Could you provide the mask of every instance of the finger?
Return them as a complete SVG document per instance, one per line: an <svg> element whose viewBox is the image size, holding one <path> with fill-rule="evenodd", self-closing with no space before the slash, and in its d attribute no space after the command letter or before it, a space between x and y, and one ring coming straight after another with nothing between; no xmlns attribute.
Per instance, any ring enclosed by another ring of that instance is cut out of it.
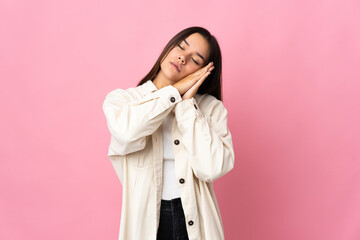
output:
<svg viewBox="0 0 360 240"><path fill-rule="evenodd" d="M207 66L206 66L202 67L202 68L198 70L199 74L202 74L207 72L208 70Z"/></svg>
<svg viewBox="0 0 360 240"><path fill-rule="evenodd" d="M211 73L211 71L216 67L212 67L205 72L204 73L204 74Z"/></svg>
<svg viewBox="0 0 360 240"><path fill-rule="evenodd" d="M208 72L204 74L196 83L197 85L201 85L203 81L207 78L208 75L210 75L210 72Z"/></svg>
<svg viewBox="0 0 360 240"><path fill-rule="evenodd" d="M216 66L209 66L207 69L208 72L212 71L215 67Z"/></svg>
<svg viewBox="0 0 360 240"><path fill-rule="evenodd" d="M206 65L207 66L202 67L203 70L208 71L209 68L213 66L213 62L211 62Z"/></svg>
<svg viewBox="0 0 360 240"><path fill-rule="evenodd" d="M211 72L210 68L212 67L215 68L211 65L213 65L213 62L208 63L206 66L205 66L201 68L197 71L195 75L198 76L198 75L202 75L209 71L210 70Z"/></svg>
<svg viewBox="0 0 360 240"><path fill-rule="evenodd" d="M209 69L209 71L211 71L216 67L213 66L212 65Z"/></svg>

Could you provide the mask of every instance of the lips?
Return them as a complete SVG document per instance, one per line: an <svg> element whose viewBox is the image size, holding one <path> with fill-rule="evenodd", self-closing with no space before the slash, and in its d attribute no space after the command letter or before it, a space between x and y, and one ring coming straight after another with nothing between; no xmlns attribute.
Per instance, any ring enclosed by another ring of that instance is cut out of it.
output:
<svg viewBox="0 0 360 240"><path fill-rule="evenodd" d="M180 68L179 67L176 63L170 62L176 69L179 73L180 72Z"/></svg>

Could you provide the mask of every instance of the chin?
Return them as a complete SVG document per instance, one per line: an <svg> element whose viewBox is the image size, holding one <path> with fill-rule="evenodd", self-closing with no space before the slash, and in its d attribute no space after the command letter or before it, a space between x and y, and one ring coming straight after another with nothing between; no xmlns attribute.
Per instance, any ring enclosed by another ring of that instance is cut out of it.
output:
<svg viewBox="0 0 360 240"><path fill-rule="evenodd" d="M168 79L172 82L176 82L180 80L181 79L180 75L175 73L172 71L163 71L165 76L166 76L167 80Z"/></svg>

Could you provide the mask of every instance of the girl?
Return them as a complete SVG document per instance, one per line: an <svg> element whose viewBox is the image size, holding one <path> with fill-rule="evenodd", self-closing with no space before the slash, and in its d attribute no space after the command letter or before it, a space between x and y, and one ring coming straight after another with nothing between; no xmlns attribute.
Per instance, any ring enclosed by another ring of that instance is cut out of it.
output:
<svg viewBox="0 0 360 240"><path fill-rule="evenodd" d="M227 125L227 111L222 102L221 89L221 52L215 37L202 27L190 27L177 33L165 47L152 69L135 87L125 89L116 89L108 93L105 98L103 108L111 137L108 155L123 187L121 220L119 235L119 240L159 240L163 239L217 240L224 239L224 234L221 216L213 188L213 182L234 168L234 153L231 134Z"/></svg>

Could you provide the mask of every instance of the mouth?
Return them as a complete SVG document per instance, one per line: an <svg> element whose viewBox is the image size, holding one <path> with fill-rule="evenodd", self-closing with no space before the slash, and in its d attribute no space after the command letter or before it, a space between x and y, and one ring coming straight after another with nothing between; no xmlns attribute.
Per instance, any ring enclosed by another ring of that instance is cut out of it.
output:
<svg viewBox="0 0 360 240"><path fill-rule="evenodd" d="M180 72L180 69L178 65L172 62L170 62L173 67L179 72Z"/></svg>

